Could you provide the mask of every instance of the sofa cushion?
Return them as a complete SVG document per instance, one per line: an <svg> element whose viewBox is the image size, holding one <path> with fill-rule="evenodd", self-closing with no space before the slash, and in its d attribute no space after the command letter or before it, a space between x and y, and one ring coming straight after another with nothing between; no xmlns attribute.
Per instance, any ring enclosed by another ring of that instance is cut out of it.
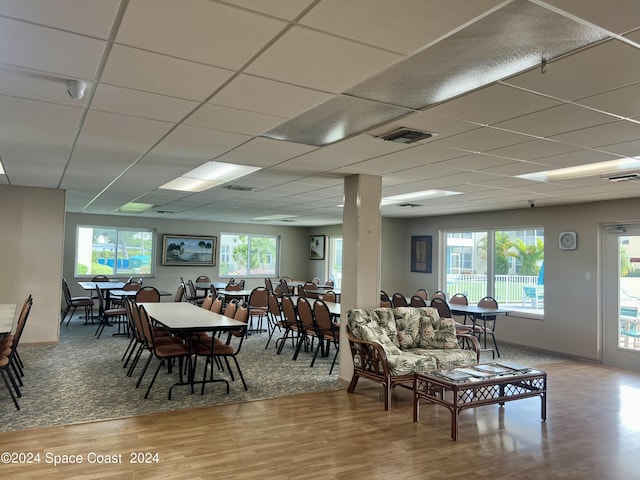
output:
<svg viewBox="0 0 640 480"><path fill-rule="evenodd" d="M420 320L421 314L419 310L411 307L397 307L392 309L394 313L395 322L397 331L397 345L401 350L405 350L419 346L420 325Z"/></svg>
<svg viewBox="0 0 640 480"><path fill-rule="evenodd" d="M375 308L370 309L355 309L347 311L347 325L351 334L362 340L379 343L384 349L387 356L400 354L401 352L397 345L397 332L393 309Z"/></svg>
<svg viewBox="0 0 640 480"><path fill-rule="evenodd" d="M405 354L410 354L427 358L435 365L432 369L447 369L467 366L477 364L477 359L476 352L472 350L454 349L427 349L415 348L402 353Z"/></svg>
<svg viewBox="0 0 640 480"><path fill-rule="evenodd" d="M455 321L451 318L440 318L436 309L430 307L424 308L419 308L419 335L415 347L426 349L456 349L460 348L457 339L455 327Z"/></svg>
<svg viewBox="0 0 640 480"><path fill-rule="evenodd" d="M388 355L387 357L390 374L393 376L406 375L418 371L432 370L438 368L437 360L435 356L428 355L424 355L420 353L415 353L413 349L403 351L399 354L395 355Z"/></svg>

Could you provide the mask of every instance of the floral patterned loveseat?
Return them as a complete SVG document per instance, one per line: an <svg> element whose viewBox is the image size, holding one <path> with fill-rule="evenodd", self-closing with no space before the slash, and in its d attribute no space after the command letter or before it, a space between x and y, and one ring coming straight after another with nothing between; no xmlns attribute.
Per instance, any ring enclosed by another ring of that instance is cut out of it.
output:
<svg viewBox="0 0 640 480"><path fill-rule="evenodd" d="M429 307L397 307L387 308L354 309L348 311L346 329L354 364L354 372L348 390L349 394L354 391L360 376L382 384L385 389L385 410L389 409L392 388L399 385L411 388L413 381L413 373L417 371L475 365L479 362L480 348L477 338L468 334L456 333L454 320L450 318L440 318L436 309ZM461 348L463 342L469 349Z"/></svg>

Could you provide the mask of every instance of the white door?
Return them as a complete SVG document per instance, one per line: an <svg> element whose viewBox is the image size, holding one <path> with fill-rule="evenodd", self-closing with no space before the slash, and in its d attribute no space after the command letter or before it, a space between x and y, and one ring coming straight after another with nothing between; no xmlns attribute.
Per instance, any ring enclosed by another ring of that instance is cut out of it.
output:
<svg viewBox="0 0 640 480"><path fill-rule="evenodd" d="M603 226L603 320L602 324L603 338L603 360L606 365L640 371L640 225L625 225L624 227Z"/></svg>

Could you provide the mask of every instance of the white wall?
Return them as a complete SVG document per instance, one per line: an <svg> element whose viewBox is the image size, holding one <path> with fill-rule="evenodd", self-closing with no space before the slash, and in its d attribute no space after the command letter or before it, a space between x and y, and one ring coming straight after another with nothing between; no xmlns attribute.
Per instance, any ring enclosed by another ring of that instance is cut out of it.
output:
<svg viewBox="0 0 640 480"><path fill-rule="evenodd" d="M57 342L59 329L61 288L65 195L64 191L51 189L0 186L0 227L2 242L0 253L0 263L2 270L0 277L0 303L16 303L20 307L29 294L33 294L34 302L21 341L25 343L40 343Z"/></svg>
<svg viewBox="0 0 640 480"><path fill-rule="evenodd" d="M602 298L600 284L609 280L601 278L599 243L600 225L606 223L630 223L640 221L640 199L598 202L584 204L459 215L406 219L406 233L401 244L390 247L387 242L383 242L383 257L391 248L403 253L402 263L404 273L397 273L388 280L383 277L383 285L395 284L392 289L410 294L419 288L425 288L430 292L445 287L439 284L438 273L445 267L438 255L440 244L440 232L448 230L542 226L545 232L545 314L543 319L520 318L516 316L502 317L498 320L497 334L500 340L547 350L561 352L588 359L601 360L601 338L599 331ZM410 239L411 235L433 235L433 274L410 273ZM562 231L576 231L578 235L578 249L574 251L561 251L558 245L558 234Z"/></svg>
<svg viewBox="0 0 640 480"><path fill-rule="evenodd" d="M84 293L77 284L78 279L74 275L74 261L77 225L87 225L144 228L156 229L157 235L156 244L155 277L145 280L145 284L153 285L161 290L176 292L181 275L185 280L194 279L200 275L207 275L214 281L227 281L218 277L219 250L216 255L217 261L215 267L187 266L161 266L162 234L204 235L220 237L220 233L247 233L280 235L280 275L288 275L294 278L308 278L308 228L302 227L255 225L243 224L146 218L132 216L92 215L68 213L66 219L64 250L64 274L74 295L80 295ZM264 286L264 278L246 279L246 288Z"/></svg>

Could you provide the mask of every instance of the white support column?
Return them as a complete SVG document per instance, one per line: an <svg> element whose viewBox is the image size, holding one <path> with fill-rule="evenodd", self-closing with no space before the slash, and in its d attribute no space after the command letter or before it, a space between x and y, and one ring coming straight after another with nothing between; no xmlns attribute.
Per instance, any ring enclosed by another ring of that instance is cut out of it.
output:
<svg viewBox="0 0 640 480"><path fill-rule="evenodd" d="M343 314L341 320L340 367L339 378L349 383L353 372L353 363L345 330L347 310L354 308L374 307L379 305L381 250L381 215L380 210L382 186L382 177L366 175L354 175L345 178L344 185L343 234L343 273L341 291L341 310Z"/></svg>

